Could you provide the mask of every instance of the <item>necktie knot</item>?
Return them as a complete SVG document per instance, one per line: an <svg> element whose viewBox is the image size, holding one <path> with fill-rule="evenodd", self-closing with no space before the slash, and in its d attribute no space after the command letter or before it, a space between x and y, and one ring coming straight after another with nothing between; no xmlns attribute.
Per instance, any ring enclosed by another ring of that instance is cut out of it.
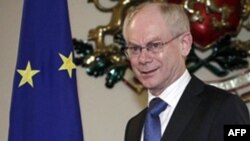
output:
<svg viewBox="0 0 250 141"><path fill-rule="evenodd" d="M158 98L154 98L153 101L152 99L149 105L149 109L148 109L150 114L153 116L158 116L161 112L165 110L167 106L167 103L162 100L163 99Z"/></svg>

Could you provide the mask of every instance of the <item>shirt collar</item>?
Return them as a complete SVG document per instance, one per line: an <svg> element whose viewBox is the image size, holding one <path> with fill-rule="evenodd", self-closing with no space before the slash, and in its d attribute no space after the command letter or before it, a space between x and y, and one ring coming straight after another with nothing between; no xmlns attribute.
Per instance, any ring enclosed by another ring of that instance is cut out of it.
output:
<svg viewBox="0 0 250 141"><path fill-rule="evenodd" d="M158 97L165 101L169 106L174 107L176 106L181 96L187 85L191 79L191 76L187 69L181 76L180 78L179 78L173 83L162 92ZM152 95L149 90L148 93L148 103L154 98L157 96Z"/></svg>

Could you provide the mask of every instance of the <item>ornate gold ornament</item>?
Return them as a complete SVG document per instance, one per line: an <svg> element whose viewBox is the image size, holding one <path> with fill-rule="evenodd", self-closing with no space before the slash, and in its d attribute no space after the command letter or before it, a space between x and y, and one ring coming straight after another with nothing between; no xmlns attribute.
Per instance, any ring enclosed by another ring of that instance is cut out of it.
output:
<svg viewBox="0 0 250 141"><path fill-rule="evenodd" d="M191 27L191 31L194 37L194 49L187 60L187 65L190 71L194 72L203 66L219 77L228 75L231 70L243 69L248 67L248 63L247 59L250 54L250 40L244 41L238 40L236 36L241 28L245 28L246 30L250 30L250 0L164 0L167 2L176 3L182 5L187 12L190 19ZM122 81L138 93L142 93L144 90L143 86L132 76L127 77L126 72L130 70L130 67L127 59L121 52L121 48L126 46L121 34L121 26L127 10L131 7L139 4L147 0L110 0L116 2L114 6L109 8L105 7L97 0L88 0L88 2L94 4L98 11L112 13L111 18L109 23L105 25L100 25L95 28L89 30L88 36L88 40L84 42L74 39L75 48L78 56L75 60L76 64L81 65L86 68L88 74L97 77L106 74L106 86L112 88L116 82ZM244 74L240 74L236 75L232 78L218 81L208 82L214 85L224 86L222 88L227 90L226 86L231 88L230 89L235 90L242 87L241 85L247 86L250 84L249 71ZM212 54L206 58L202 59L195 54L195 49L212 50ZM114 36L113 43L107 45L105 42L105 36ZM245 93L244 99L249 99L249 94ZM233 80L236 85L229 85ZM238 83L239 81L244 82L244 84ZM212 64L217 63L219 67ZM163 0L152 0L155 1L165 1ZM94 43L94 48L90 43Z"/></svg>

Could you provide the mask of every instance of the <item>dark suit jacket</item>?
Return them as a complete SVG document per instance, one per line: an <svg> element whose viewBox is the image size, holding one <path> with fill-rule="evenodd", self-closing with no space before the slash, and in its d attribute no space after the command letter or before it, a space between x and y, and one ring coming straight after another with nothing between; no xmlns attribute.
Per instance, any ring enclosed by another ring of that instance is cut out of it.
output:
<svg viewBox="0 0 250 141"><path fill-rule="evenodd" d="M224 135L223 128L224 124L250 124L249 113L245 103L237 96L209 85L207 85L194 76L192 78L179 101L175 110L164 133L161 141L223 141ZM142 131L147 110L147 108L128 121L125 133L125 141L140 141Z"/></svg>

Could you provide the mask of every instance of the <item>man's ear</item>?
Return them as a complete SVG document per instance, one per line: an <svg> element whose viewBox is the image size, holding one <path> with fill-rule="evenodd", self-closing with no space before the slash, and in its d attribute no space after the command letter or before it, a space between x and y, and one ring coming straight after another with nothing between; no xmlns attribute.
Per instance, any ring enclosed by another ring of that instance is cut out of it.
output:
<svg viewBox="0 0 250 141"><path fill-rule="evenodd" d="M185 32L181 37L180 41L181 39L180 44L181 44L180 49L181 54L186 57L186 55L187 57L190 51L192 46L193 40L192 36L190 32Z"/></svg>

